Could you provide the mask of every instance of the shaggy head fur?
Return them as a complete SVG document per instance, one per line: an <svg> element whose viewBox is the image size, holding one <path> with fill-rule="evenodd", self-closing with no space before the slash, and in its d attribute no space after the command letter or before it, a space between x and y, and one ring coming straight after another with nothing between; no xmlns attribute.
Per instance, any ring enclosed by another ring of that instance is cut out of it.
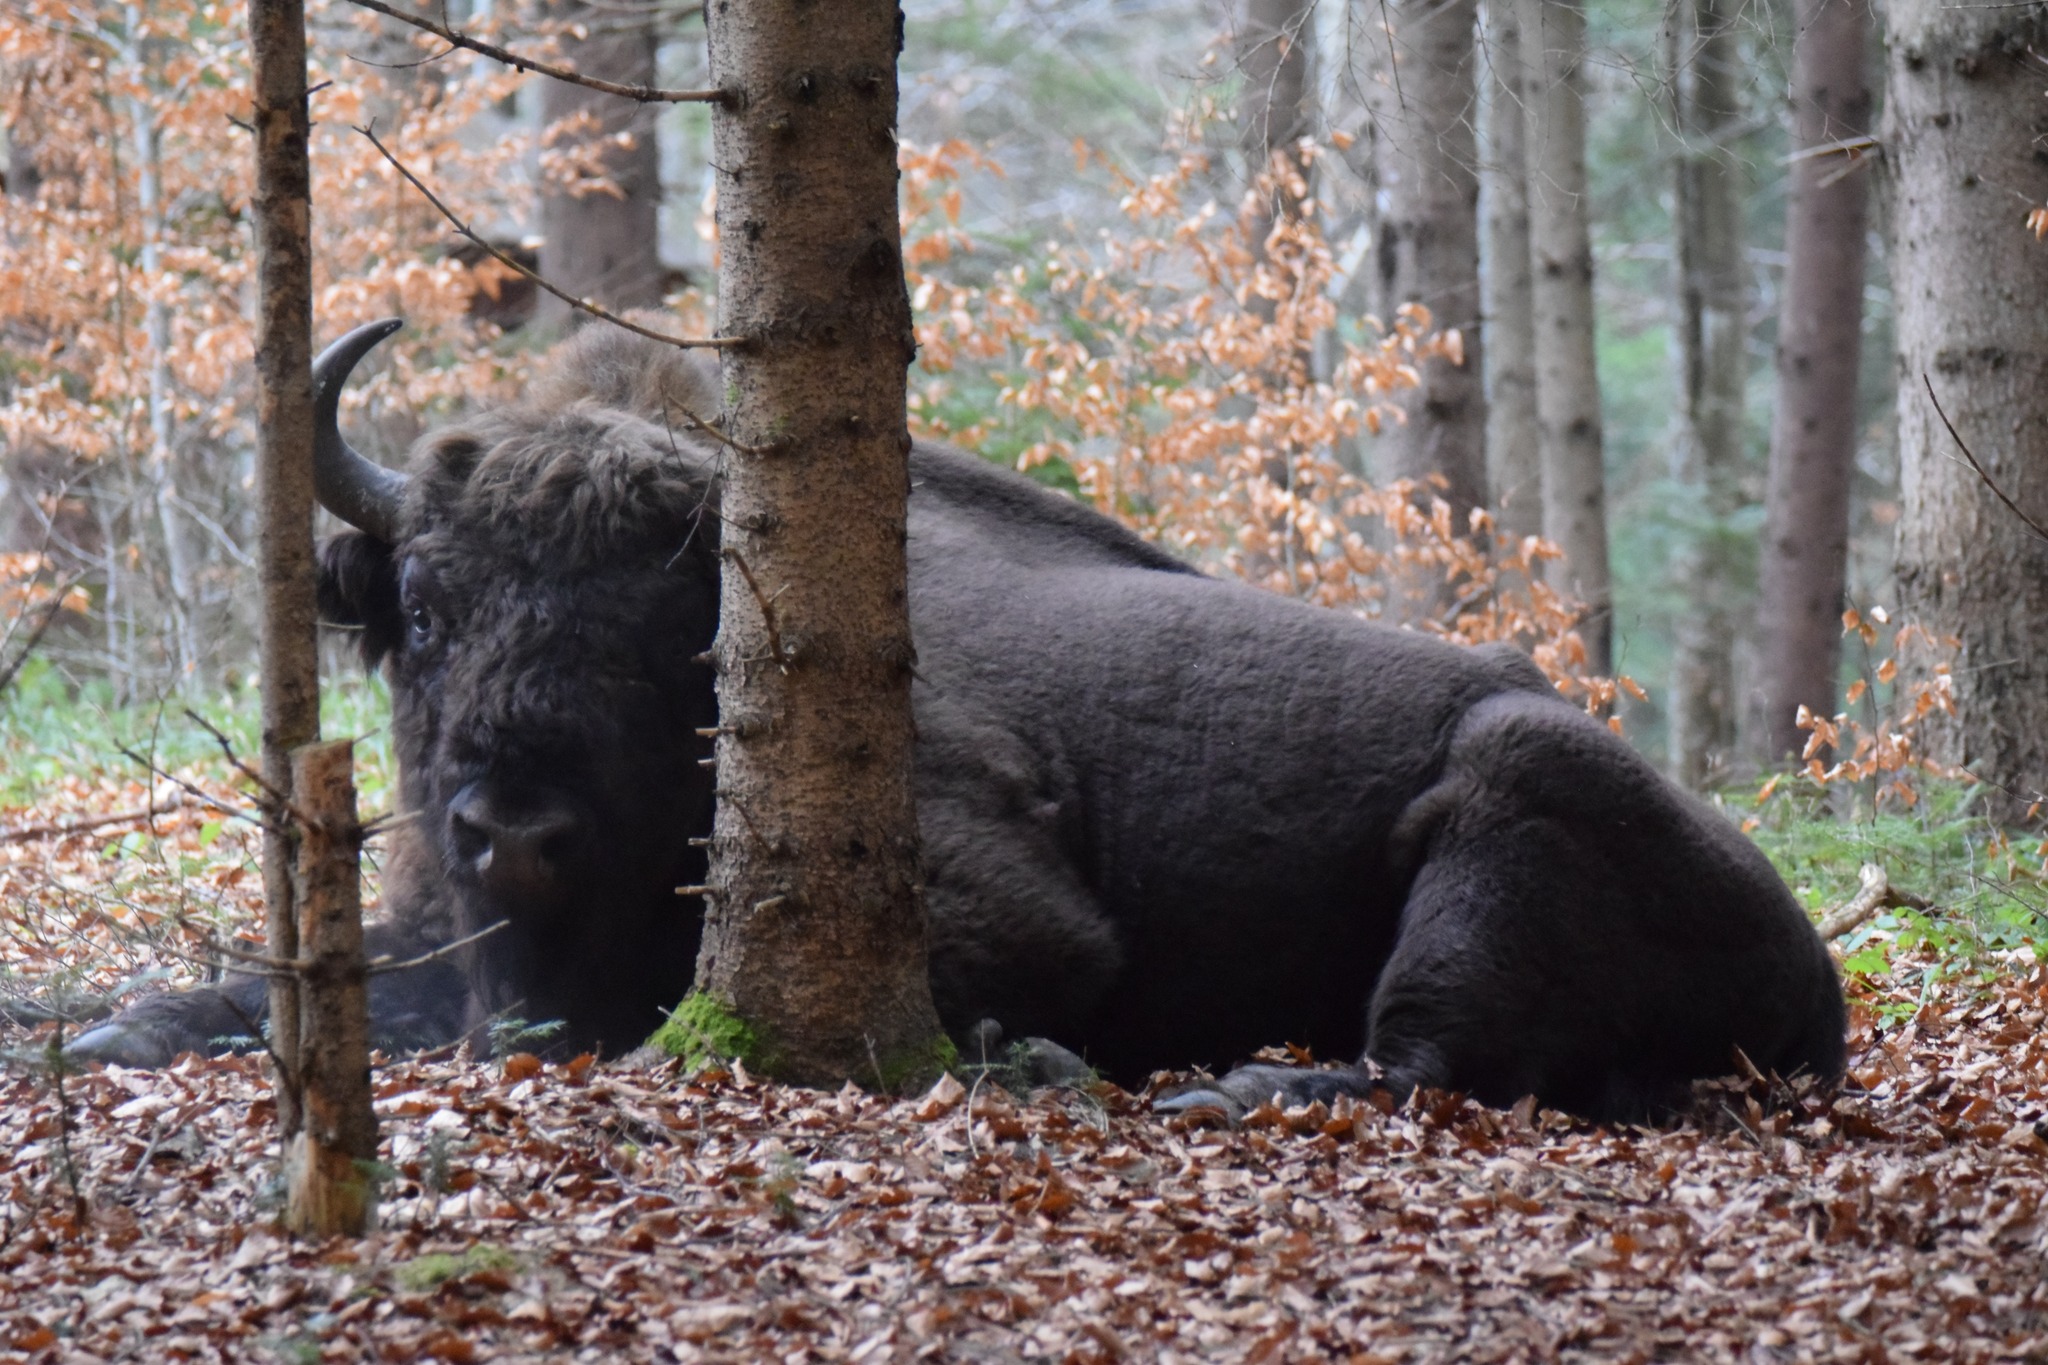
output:
<svg viewBox="0 0 2048 1365"><path fill-rule="evenodd" d="M590 328L558 353L527 404L485 412L430 434L414 449L398 544L347 531L323 547L323 611L329 621L360 626L366 661L388 663L413 850L400 867L416 884L392 889L412 919L444 918L463 934L505 921L472 955L471 982L483 1009L528 1018L578 1020L576 1046L633 1047L660 1021L620 1002L681 998L694 968L699 910L672 888L701 879L702 856L674 832L709 823L711 784L695 760L709 752L696 730L716 724L711 672L697 660L715 633L717 582L714 461L701 438L687 436L679 412L710 406L709 377L673 350L608 328ZM488 829L534 832L522 875L509 875L510 834L491 847Z"/></svg>

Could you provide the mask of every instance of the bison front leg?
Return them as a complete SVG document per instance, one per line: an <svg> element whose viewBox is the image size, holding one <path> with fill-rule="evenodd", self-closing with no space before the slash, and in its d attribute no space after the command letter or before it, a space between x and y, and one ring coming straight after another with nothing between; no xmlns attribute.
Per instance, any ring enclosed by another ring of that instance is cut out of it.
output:
<svg viewBox="0 0 2048 1365"><path fill-rule="evenodd" d="M268 1019L267 983L261 977L231 972L219 986L151 995L69 1042L64 1051L71 1060L153 1068L164 1066L186 1052L214 1054L255 1049ZM406 969L372 976L369 993L371 1045L390 1053L445 1045L462 1035L467 990L455 964L437 958ZM371 959L409 960L430 951L432 946L394 925L383 923L365 927L365 955Z"/></svg>

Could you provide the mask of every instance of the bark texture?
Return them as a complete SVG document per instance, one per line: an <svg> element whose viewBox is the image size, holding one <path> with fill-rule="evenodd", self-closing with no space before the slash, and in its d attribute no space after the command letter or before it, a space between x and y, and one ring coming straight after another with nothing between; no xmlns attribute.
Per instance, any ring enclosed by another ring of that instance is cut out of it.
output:
<svg viewBox="0 0 2048 1365"><path fill-rule="evenodd" d="M659 254L660 166L655 124L661 105L640 103L578 85L541 78L541 106L545 145L551 154L584 160L596 146L596 167L610 188L594 189L586 176L568 182L544 179L540 201L541 275L569 292L615 311L660 305L667 279ZM546 9L550 20L573 27L559 40L562 63L578 72L623 84L655 86L658 37L652 7L556 0ZM535 315L542 323L562 326L576 320L567 304L551 296L542 296Z"/></svg>
<svg viewBox="0 0 2048 1365"><path fill-rule="evenodd" d="M346 740L306 745L293 755L294 802L306 817L298 858L300 955L307 965L300 984L301 1008L297 1078L304 1124L285 1143L287 1223L293 1231L310 1236L359 1235L367 1230L375 1205L370 1163L376 1158L377 1131L370 1086L367 988L360 900L359 852L362 840L352 773L353 743Z"/></svg>
<svg viewBox="0 0 2048 1365"><path fill-rule="evenodd" d="M1403 398L1408 420L1382 435L1386 475L1420 481L1440 475L1458 525L1486 496L1485 410L1479 276L1475 0L1390 0L1366 25L1377 46L1370 90L1375 125L1381 210L1376 250L1379 307L1389 322L1400 305L1417 302L1429 310L1437 327L1462 330L1465 354L1462 366L1437 358L1422 365L1420 386Z"/></svg>
<svg viewBox="0 0 2048 1365"><path fill-rule="evenodd" d="M1612 609L1606 519L1602 421L1596 359L1592 256L1587 214L1586 143L1582 66L1585 47L1585 18L1581 0L1520 0L1524 48L1535 93L1530 101L1529 154L1531 235L1537 374L1538 437L1542 468L1545 533L1564 553L1546 567L1550 582L1583 602L1586 614L1581 628L1593 672L1611 670Z"/></svg>
<svg viewBox="0 0 2048 1365"><path fill-rule="evenodd" d="M1730 759L1736 738L1735 660L1739 546L1730 523L1740 506L1745 432L1746 339L1750 284L1743 252L1743 171L1731 143L1742 114L1742 56L1736 28L1738 0L1690 0L1674 8L1669 48L1680 151L1675 163L1676 353L1679 404L1672 434L1671 472L1683 499L1682 516L1691 524L1671 567L1691 599L1675 630L1669 756L1674 777L1697 789Z"/></svg>
<svg viewBox="0 0 2048 1365"><path fill-rule="evenodd" d="M1480 182L1487 483L1489 504L1496 509L1499 529L1518 537L1542 534L1542 479L1537 433L1536 383L1527 160L1527 105L1535 89L1526 75L1519 14L1515 0L1487 0L1481 29L1486 81L1481 123L1483 139Z"/></svg>
<svg viewBox="0 0 2048 1365"><path fill-rule="evenodd" d="M1805 740L1795 720L1801 704L1824 716L1835 712L1849 523L1849 497L1857 438L1857 380L1860 362L1871 153L1852 161L1840 154L1799 157L1791 165L1786 227L1787 262L1782 289L1765 531L1760 568L1758 723L1767 762L1800 752ZM1798 0L1791 93L1794 152L1808 151L1866 134L1870 129L1871 97L1865 74L1871 20L1865 0Z"/></svg>
<svg viewBox="0 0 2048 1365"><path fill-rule="evenodd" d="M274 794L291 792L293 751L318 737L317 604L312 532L314 504L311 339L310 183L304 14L301 0L250 0L249 15L254 71L254 125L257 159L255 210L258 264L257 377L257 479L261 605L262 772ZM298 917L293 879L295 836L284 813L273 811L267 821L263 857L268 951L274 958L296 958ZM272 1050L282 1058L298 1056L298 983L281 975L271 985ZM288 1142L302 1125L291 1085L278 1085L279 1129Z"/></svg>
<svg viewBox="0 0 2048 1365"><path fill-rule="evenodd" d="M750 343L722 355L729 432L746 450L731 453L723 496L721 628L714 648L722 718L716 756L719 787L698 991L735 1020L749 1058L787 1080L831 1085L852 1079L893 1089L930 1069L945 1047L930 996L912 778L911 647L906 595L906 368L916 349L902 270L897 212L895 65L903 22L894 0L860 0L824 8L798 0L713 0L707 11L712 81L730 97L713 122L719 193L721 331Z"/></svg>
<svg viewBox="0 0 2048 1365"><path fill-rule="evenodd" d="M2048 325L2048 253L2023 227L2027 206L2048 200L2048 110L2037 53L2048 51L2048 5L1967 9L1931 0L1898 0L1889 8L1886 156L1895 173L1893 281L1898 341L1898 427L1904 512L1899 526L1898 567L1906 618L1961 640L1953 668L1958 716L1930 736L1937 757L1962 763L2024 800L2048 785L2048 551L1962 462L1930 401L1923 375L1987 474L2036 521L2048 522Z"/></svg>

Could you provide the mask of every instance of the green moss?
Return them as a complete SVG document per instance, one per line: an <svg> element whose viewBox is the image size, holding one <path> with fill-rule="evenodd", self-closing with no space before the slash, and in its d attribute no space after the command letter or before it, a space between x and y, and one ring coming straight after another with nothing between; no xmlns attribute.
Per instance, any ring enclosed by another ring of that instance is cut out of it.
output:
<svg viewBox="0 0 2048 1365"><path fill-rule="evenodd" d="M943 1032L921 1044L908 1046L879 1058L880 1082L887 1093L904 1094L923 1090L945 1072L955 1070L959 1064L959 1053L952 1039Z"/></svg>
<svg viewBox="0 0 2048 1365"><path fill-rule="evenodd" d="M490 1244L477 1244L458 1254L430 1253L396 1265L393 1271L394 1280L401 1289L414 1293L429 1292L447 1281L486 1271L509 1274L519 1268L518 1258L512 1252Z"/></svg>
<svg viewBox="0 0 2048 1365"><path fill-rule="evenodd" d="M649 1041L668 1055L682 1057L692 1068L739 1059L751 1070L773 1075L774 1050L760 1033L719 1000L704 991L694 991L672 1011L669 1021L659 1028Z"/></svg>

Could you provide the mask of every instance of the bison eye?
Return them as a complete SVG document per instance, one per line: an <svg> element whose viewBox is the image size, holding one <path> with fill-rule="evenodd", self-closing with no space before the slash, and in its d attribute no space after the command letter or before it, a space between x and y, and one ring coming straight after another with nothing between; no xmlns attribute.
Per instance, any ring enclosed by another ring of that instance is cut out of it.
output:
<svg viewBox="0 0 2048 1365"><path fill-rule="evenodd" d="M422 643L431 638L435 628L435 618L430 608L423 604L415 602L408 607L407 615L411 634L415 643Z"/></svg>

